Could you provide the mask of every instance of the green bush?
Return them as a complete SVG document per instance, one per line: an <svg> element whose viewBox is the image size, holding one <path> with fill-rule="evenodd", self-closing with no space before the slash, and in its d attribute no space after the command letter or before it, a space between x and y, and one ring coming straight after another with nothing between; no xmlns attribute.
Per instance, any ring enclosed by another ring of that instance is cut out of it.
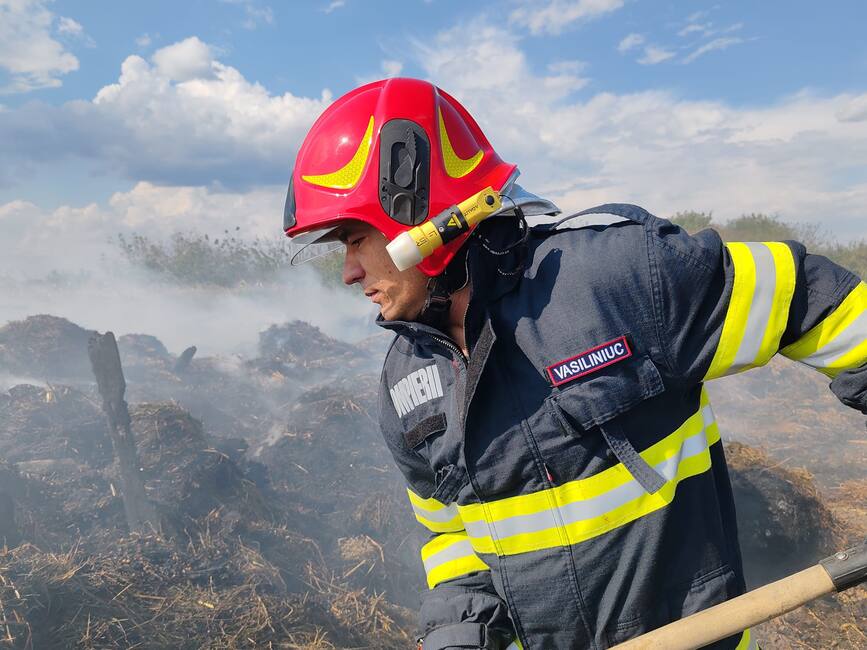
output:
<svg viewBox="0 0 867 650"><path fill-rule="evenodd" d="M343 268L344 256L342 251L337 250L316 258L308 263L316 270L320 277L327 286L332 287L347 288L343 281Z"/></svg>
<svg viewBox="0 0 867 650"><path fill-rule="evenodd" d="M118 235L118 245L129 262L175 283L185 285L208 285L226 287L234 287L246 284L261 284L275 281L280 273L289 267L292 252L288 243L278 239L271 241L259 240L245 241L232 236L227 229L222 238L210 238L208 234L175 233L166 241L158 241L141 234L133 234L129 237Z"/></svg>
<svg viewBox="0 0 867 650"><path fill-rule="evenodd" d="M281 275L288 270L295 250L287 239L276 238L272 240L243 240L224 230L223 238L212 238L207 234L176 232L166 240L156 240L142 234L118 235L117 242L124 257L132 264L173 283L181 285L232 287L267 284L278 281ZM338 251L311 260L306 266L313 269L326 285L332 287L345 287L342 281L343 257Z"/></svg>
<svg viewBox="0 0 867 650"><path fill-rule="evenodd" d="M823 250L817 251L856 273L863 279L867 280L867 241L860 241L847 244L834 244Z"/></svg>
<svg viewBox="0 0 867 650"><path fill-rule="evenodd" d="M674 216L670 217L671 221L691 233L694 233L707 228L712 224L712 212L684 211L686 212L677 212Z"/></svg>

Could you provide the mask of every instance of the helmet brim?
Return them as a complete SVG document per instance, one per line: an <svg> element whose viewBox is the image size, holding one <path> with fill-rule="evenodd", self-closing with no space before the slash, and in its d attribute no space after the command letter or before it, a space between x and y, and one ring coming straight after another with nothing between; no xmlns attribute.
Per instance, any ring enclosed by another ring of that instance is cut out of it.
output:
<svg viewBox="0 0 867 650"><path fill-rule="evenodd" d="M291 245L298 248L290 260L290 266L298 266L332 253L344 247L343 243L336 238L337 226L331 226L302 233L290 239Z"/></svg>

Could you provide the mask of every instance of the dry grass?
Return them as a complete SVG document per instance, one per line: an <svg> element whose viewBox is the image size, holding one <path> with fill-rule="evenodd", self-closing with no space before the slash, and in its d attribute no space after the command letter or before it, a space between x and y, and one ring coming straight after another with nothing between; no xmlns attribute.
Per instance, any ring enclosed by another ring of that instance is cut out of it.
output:
<svg viewBox="0 0 867 650"><path fill-rule="evenodd" d="M256 648L368 648L371 639L377 639L377 648L405 648L411 640L405 631L411 621L408 612L389 603L384 596L349 587L344 579L311 562L306 567L307 590L302 593L288 593L279 570L254 549L241 545L230 545L220 538L205 536L181 550L155 537L132 537L121 541L114 553L84 555L77 547L65 553L46 553L29 544L0 552L0 645L12 648L72 647L85 648L210 648L217 649Z"/></svg>

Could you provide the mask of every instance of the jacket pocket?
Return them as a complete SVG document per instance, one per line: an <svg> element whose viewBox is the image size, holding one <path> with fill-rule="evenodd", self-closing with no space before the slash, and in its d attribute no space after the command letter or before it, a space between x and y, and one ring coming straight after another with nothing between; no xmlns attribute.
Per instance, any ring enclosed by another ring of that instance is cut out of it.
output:
<svg viewBox="0 0 867 650"><path fill-rule="evenodd" d="M661 394L665 389L661 376L655 364L646 354L619 364L609 373L578 381L564 389L556 392L548 398L551 410L565 432L572 435L580 435L592 428L599 427L636 406L645 400Z"/></svg>
<svg viewBox="0 0 867 650"><path fill-rule="evenodd" d="M634 615L626 619L622 619L611 625L605 632L606 645L618 645L662 626L723 602L740 595L739 583L733 571L726 565L722 565L684 584L665 587L660 584L656 589L652 601L634 605ZM741 635L703 647L708 650L734 647Z"/></svg>
<svg viewBox="0 0 867 650"><path fill-rule="evenodd" d="M642 402L663 392L664 386L660 373L650 358L645 355L618 365L616 371L590 379L551 396L554 414L566 434L580 436L589 429L596 427L613 455L620 461L643 489L650 494L657 493L666 483L666 478L653 468L640 455L623 426L625 421L619 417Z"/></svg>

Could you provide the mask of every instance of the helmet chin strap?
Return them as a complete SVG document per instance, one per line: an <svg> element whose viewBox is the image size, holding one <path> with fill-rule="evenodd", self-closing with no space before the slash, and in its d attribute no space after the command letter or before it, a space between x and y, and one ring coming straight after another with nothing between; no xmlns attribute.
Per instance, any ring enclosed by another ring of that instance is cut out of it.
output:
<svg viewBox="0 0 867 650"><path fill-rule="evenodd" d="M468 281L467 256L467 247L463 246L448 265L443 273L428 280L426 301L416 321L435 328L445 332L448 325L449 312L451 307L451 296L465 286Z"/></svg>
<svg viewBox="0 0 867 650"><path fill-rule="evenodd" d="M452 295L467 285L469 280L468 259L468 245L464 244L441 275L429 279L427 286L427 296L424 306L415 321L435 328L445 333L448 326ZM513 241L496 246L481 234L481 229L474 230L472 236L477 239L482 250L493 259L498 273L507 277L523 272L523 252L530 232L522 207L515 202L510 214L505 215L512 218L519 234ZM505 269L501 266L508 260L515 260L517 255L516 268Z"/></svg>

